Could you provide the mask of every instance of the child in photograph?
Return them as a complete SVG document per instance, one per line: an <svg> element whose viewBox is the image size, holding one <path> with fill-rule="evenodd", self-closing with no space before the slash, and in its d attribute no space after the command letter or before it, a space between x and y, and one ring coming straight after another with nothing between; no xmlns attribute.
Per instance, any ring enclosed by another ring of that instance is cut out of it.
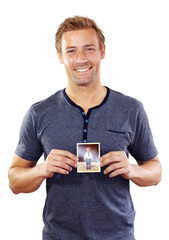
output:
<svg viewBox="0 0 169 240"><path fill-rule="evenodd" d="M86 150L87 150L84 156L84 160L86 163L86 169L91 169L91 162L93 158L92 153L90 151L90 147L87 147Z"/></svg>

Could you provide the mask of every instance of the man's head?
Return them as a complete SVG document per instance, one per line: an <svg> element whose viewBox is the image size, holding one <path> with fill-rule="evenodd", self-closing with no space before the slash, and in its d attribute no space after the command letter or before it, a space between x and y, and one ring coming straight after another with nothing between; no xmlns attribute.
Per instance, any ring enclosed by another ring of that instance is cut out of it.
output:
<svg viewBox="0 0 169 240"><path fill-rule="evenodd" d="M87 18L81 17L75 16L77 17L66 19L60 26L56 34L56 46L59 59L60 63L64 64L66 72L68 79L68 84L72 86L84 86L95 85L100 84L100 63L103 58L104 60L105 52L104 37L101 31L97 26L94 21Z"/></svg>
<svg viewBox="0 0 169 240"><path fill-rule="evenodd" d="M93 20L86 17L76 16L74 17L65 19L64 22L61 23L56 33L55 38L55 46L59 54L60 53L61 55L62 51L61 44L63 34L69 31L71 31L85 29L93 28L96 32L99 43L100 49L101 50L103 49L105 41L105 38L102 31Z"/></svg>

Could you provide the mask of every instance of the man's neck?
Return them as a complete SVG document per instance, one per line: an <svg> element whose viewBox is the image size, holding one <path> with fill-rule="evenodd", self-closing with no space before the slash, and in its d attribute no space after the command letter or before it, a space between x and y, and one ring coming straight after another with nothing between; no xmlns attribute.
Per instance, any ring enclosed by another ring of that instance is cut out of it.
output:
<svg viewBox="0 0 169 240"><path fill-rule="evenodd" d="M88 114L87 113L89 109L98 105L103 101L107 93L107 89L100 84L98 84L94 86L94 84L92 84L85 86L79 86L68 84L66 89L66 93L68 96L75 104L80 106L81 107L82 107L86 114Z"/></svg>

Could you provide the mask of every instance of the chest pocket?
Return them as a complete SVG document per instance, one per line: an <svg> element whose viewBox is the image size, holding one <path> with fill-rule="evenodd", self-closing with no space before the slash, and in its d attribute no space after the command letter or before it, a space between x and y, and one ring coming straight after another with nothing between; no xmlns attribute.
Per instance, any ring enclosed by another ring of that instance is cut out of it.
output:
<svg viewBox="0 0 169 240"><path fill-rule="evenodd" d="M104 136L102 140L105 143L100 146L104 146L104 149L102 149L103 153L103 154L112 151L125 151L128 155L128 150L131 143L131 140L130 133L126 131L120 131L108 128L105 132Z"/></svg>

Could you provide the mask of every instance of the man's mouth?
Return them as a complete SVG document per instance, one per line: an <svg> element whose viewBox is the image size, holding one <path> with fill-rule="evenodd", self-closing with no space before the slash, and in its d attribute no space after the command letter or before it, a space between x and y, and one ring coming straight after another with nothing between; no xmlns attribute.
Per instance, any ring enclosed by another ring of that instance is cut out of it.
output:
<svg viewBox="0 0 169 240"><path fill-rule="evenodd" d="M83 68L79 68L75 69L74 70L79 73L84 73L89 71L92 67L87 67Z"/></svg>

